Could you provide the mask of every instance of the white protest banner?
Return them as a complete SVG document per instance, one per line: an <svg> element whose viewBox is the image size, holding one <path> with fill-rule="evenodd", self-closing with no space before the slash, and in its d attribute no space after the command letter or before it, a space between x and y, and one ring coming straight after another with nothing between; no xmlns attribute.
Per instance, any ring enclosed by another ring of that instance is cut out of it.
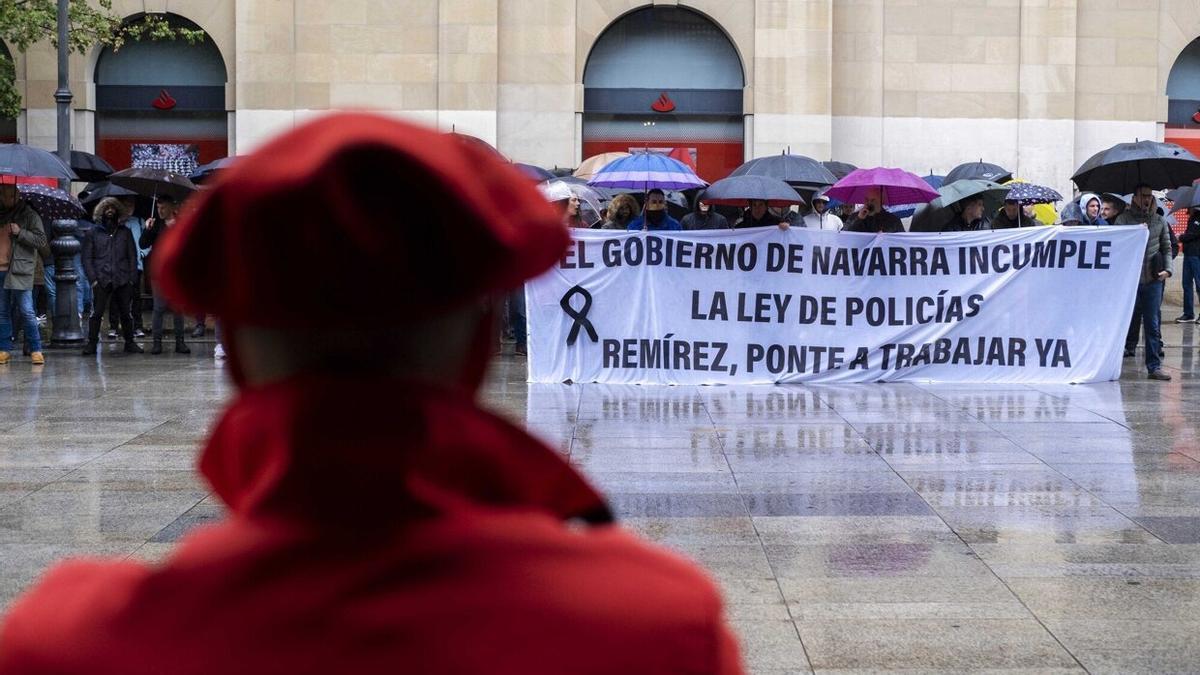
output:
<svg viewBox="0 0 1200 675"><path fill-rule="evenodd" d="M1148 238L1145 227L1038 227L986 232L867 234L767 227L740 231L638 232L575 231L575 243L555 268L526 286L529 339L529 379L533 382L594 382L640 384L702 384L895 381L1009 383L1082 383L1118 379L1124 341Z"/></svg>

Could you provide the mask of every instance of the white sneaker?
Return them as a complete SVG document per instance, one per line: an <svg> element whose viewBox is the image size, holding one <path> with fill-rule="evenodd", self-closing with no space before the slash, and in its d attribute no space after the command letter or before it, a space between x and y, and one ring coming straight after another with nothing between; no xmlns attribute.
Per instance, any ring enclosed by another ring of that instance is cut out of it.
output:
<svg viewBox="0 0 1200 675"><path fill-rule="evenodd" d="M222 360L226 359L226 353L222 345L219 342L214 349L214 359L218 360Z"/></svg>

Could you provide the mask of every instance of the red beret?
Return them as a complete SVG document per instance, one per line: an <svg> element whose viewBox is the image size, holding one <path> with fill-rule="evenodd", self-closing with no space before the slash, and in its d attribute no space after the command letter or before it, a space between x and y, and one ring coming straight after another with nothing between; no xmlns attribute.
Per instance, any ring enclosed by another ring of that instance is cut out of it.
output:
<svg viewBox="0 0 1200 675"><path fill-rule="evenodd" d="M219 177L212 188L192 198L176 224L160 237L153 254L152 272L156 286L177 308L192 313L210 313L231 323L276 328L325 327L339 321L366 321L376 326L401 324L438 314L497 292L512 289L549 268L564 252L570 237L559 215L520 172L493 151L423 127L368 113L344 113L327 116L297 128L241 159Z"/></svg>

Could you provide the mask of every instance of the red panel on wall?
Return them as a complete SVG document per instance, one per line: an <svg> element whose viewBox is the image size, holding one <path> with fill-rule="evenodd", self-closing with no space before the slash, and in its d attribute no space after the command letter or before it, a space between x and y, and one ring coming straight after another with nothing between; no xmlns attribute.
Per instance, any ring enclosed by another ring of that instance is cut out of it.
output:
<svg viewBox="0 0 1200 675"><path fill-rule="evenodd" d="M696 150L697 175L710 183L725 177L734 169L743 163L743 143L715 142L698 142L688 141L685 146ZM607 152L628 152L632 148L639 148L648 145L646 140L605 140L603 141L587 141L583 143L582 153L584 158ZM659 144L655 147L673 147L679 143L673 141Z"/></svg>

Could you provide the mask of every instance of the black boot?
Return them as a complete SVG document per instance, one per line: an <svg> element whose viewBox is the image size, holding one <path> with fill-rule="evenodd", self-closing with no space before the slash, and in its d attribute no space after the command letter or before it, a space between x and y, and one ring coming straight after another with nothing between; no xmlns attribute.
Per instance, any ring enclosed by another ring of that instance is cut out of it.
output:
<svg viewBox="0 0 1200 675"><path fill-rule="evenodd" d="M125 342L123 351L126 353L137 354L144 353L144 349L139 345L131 340Z"/></svg>
<svg viewBox="0 0 1200 675"><path fill-rule="evenodd" d="M97 341L88 341L85 346L82 352L82 355L87 356L94 356L97 352Z"/></svg>
<svg viewBox="0 0 1200 675"><path fill-rule="evenodd" d="M154 338L153 340L152 347L150 353L153 355L157 355L162 354L163 350L162 342L161 338Z"/></svg>
<svg viewBox="0 0 1200 675"><path fill-rule="evenodd" d="M175 354L190 354L191 352L190 348L186 344L182 338L177 338L175 342Z"/></svg>

